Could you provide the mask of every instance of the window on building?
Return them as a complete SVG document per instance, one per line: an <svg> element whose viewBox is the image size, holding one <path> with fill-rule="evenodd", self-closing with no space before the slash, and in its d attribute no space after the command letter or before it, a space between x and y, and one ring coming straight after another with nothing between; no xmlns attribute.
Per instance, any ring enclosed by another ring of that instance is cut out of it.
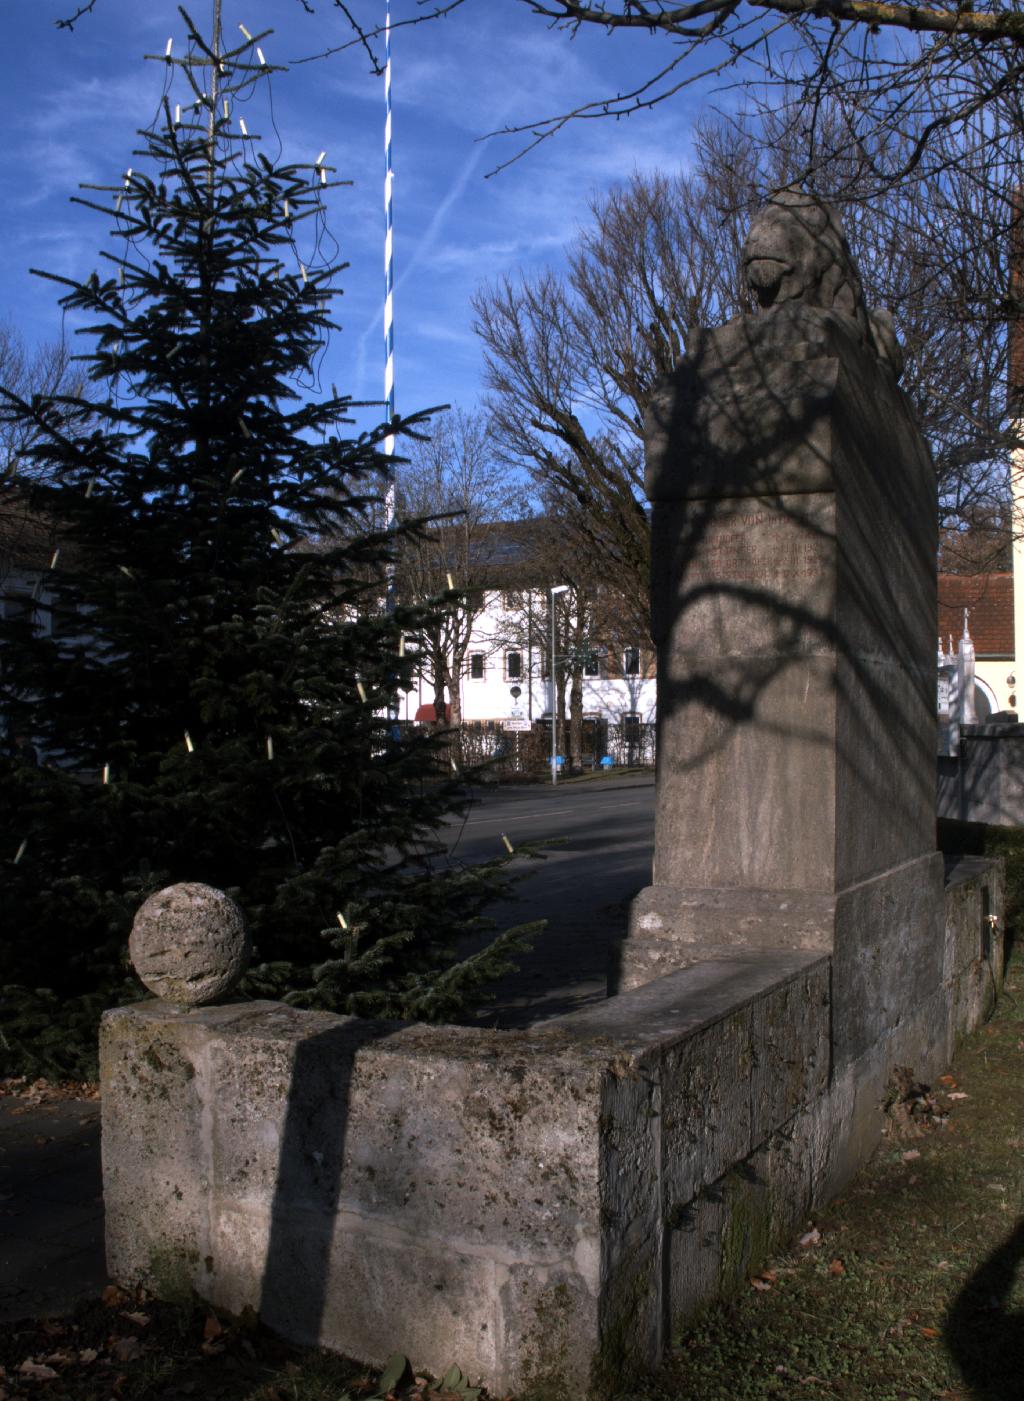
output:
<svg viewBox="0 0 1024 1401"><path fill-rule="evenodd" d="M518 651L506 651L505 656L505 676L507 680L514 681L521 680L523 673L522 653Z"/></svg>
<svg viewBox="0 0 1024 1401"><path fill-rule="evenodd" d="M621 715L621 723L623 738L626 742L635 743L639 741L641 736L642 716L636 712L626 712Z"/></svg>
<svg viewBox="0 0 1024 1401"><path fill-rule="evenodd" d="M600 658L596 652L588 650L585 656L583 671L585 676L590 677L599 677L601 673Z"/></svg>
<svg viewBox="0 0 1024 1401"><path fill-rule="evenodd" d="M485 673L485 654L475 653L470 655L470 673L471 679L478 680L484 679Z"/></svg>
<svg viewBox="0 0 1024 1401"><path fill-rule="evenodd" d="M637 647L626 647L623 653L623 672L624 676L636 676L640 674L640 649Z"/></svg>

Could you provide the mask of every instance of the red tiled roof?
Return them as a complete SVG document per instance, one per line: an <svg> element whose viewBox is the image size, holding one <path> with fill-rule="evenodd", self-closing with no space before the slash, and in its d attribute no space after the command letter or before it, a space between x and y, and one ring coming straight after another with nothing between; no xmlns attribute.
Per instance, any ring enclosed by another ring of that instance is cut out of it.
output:
<svg viewBox="0 0 1024 1401"><path fill-rule="evenodd" d="M954 646L963 632L963 609L969 609L968 624L978 657L1014 657L1013 575L1009 571L975 575L940 573L938 577L938 608L939 634L946 646L946 639L952 634Z"/></svg>

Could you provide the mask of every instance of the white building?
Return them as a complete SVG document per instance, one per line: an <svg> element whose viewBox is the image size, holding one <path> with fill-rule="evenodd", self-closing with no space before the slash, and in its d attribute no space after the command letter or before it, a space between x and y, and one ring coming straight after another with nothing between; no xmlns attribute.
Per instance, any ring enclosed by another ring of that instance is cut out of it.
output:
<svg viewBox="0 0 1024 1401"><path fill-rule="evenodd" d="M484 592L482 609L475 618L459 682L462 720L467 725L496 724L517 719L529 723L550 719L552 699L548 665L550 616L547 590L507 592L495 589ZM649 640L639 640L628 646L614 646L595 636L582 656L584 721L603 721L607 726L646 727L654 724L656 702L655 659ZM400 719L427 721L434 720L432 677L422 674L415 689L403 698ZM560 669L565 658L555 658Z"/></svg>

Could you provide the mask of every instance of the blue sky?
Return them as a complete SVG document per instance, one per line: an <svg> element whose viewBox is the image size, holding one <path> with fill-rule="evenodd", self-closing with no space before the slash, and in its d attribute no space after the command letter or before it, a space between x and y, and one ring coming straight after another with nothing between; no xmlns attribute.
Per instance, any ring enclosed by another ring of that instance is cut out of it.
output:
<svg viewBox="0 0 1024 1401"><path fill-rule="evenodd" d="M688 159L691 133L702 107L696 91L630 120L576 123L498 176L484 176L516 150L512 139L477 140L496 128L545 116L586 99L613 93L667 56L665 40L591 32L572 41L509 0L475 0L442 22L397 30L393 45L396 266L396 388L400 412L454 400L468 407L482 394L482 356L471 326L470 295L484 278L561 263L563 245L588 218L588 200L640 168L676 169ZM113 182L133 161L134 131L153 120L163 87L164 65L143 62L143 53L163 53L168 36L183 48L184 27L171 0L101 0L70 34L53 23L73 8L73 0L5 0L0 87L0 159L5 235L0 242L0 316L14 323L32 343L62 334L54 286L28 275L30 265L79 278L91 272L107 233L102 216L67 203L80 181ZM298 65L273 80L274 115L286 158L314 159L321 149L353 187L331 193L329 228L349 264L337 313L344 331L331 340L322 379L361 399L382 395L383 211L383 84L358 48L327 59ZM263 47L270 62L288 62L342 41L349 34L340 13L324 0L310 17L296 0L224 0L225 29L275 27ZM262 97L249 126L277 145ZM212 0L194 0L187 7L201 26L209 20ZM391 0L395 20L416 14L416 0ZM376 11L372 0L355 5L364 18Z"/></svg>

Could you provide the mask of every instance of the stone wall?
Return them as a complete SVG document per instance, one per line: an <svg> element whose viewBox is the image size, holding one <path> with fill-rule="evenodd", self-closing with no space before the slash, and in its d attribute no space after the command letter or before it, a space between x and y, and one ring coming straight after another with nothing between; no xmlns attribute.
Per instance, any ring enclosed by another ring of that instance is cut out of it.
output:
<svg viewBox="0 0 1024 1401"><path fill-rule="evenodd" d="M981 724L960 727L959 753L952 757L940 757L938 761L938 813L940 817L998 825L1024 826L1024 724Z"/></svg>
<svg viewBox="0 0 1024 1401"><path fill-rule="evenodd" d="M521 1032L382 1024L256 1002L178 1012L156 1001L107 1013L101 1039L104 1174L110 1273L121 1282L143 1281L162 1294L186 1286L235 1313L249 1305L286 1336L378 1362L396 1348L437 1373L454 1360L497 1393L548 1399L601 1394L635 1367L657 1363L673 1331L699 1304L738 1284L864 1161L878 1140L885 1083L913 1046L930 1048L912 1069L925 1078L943 1068L955 1039L985 1016L1002 976L1002 930L986 918L1002 909L1001 871L993 862L958 865L947 889L941 990L840 1067L832 1050L832 960L818 951L702 948L689 966L588 1009Z"/></svg>

